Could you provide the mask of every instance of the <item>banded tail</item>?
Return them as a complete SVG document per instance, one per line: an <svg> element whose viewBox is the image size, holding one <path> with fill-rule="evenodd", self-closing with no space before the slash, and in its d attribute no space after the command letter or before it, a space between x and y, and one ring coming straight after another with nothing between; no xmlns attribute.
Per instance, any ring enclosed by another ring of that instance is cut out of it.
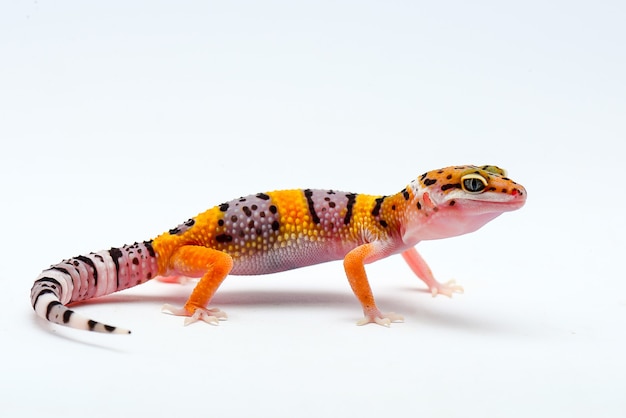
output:
<svg viewBox="0 0 626 418"><path fill-rule="evenodd" d="M149 241L75 257L61 262L43 271L37 278L31 290L31 303L37 315L50 322L73 328L104 333L121 334L130 334L128 330L104 324L84 317L65 306L75 302L83 301L106 295L144 283L158 275L157 258L150 240Z"/></svg>

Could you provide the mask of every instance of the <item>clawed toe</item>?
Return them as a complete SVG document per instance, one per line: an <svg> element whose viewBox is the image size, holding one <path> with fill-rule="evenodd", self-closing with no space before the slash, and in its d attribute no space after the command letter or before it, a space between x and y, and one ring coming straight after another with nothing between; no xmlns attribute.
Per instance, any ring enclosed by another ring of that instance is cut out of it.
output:
<svg viewBox="0 0 626 418"><path fill-rule="evenodd" d="M357 322L357 325L362 326L371 323L375 323L382 326L390 327L391 323L404 321L404 317L392 312L383 314L379 312L371 315L366 315L363 319Z"/></svg>
<svg viewBox="0 0 626 418"><path fill-rule="evenodd" d="M179 308L169 304L165 304L162 308L162 312L163 312L178 316L186 316L184 323L185 326L189 325L198 321L203 321L212 325L218 325L220 320L227 320L227 314L219 309L217 308L196 308L192 315L189 313L185 307Z"/></svg>
<svg viewBox="0 0 626 418"><path fill-rule="evenodd" d="M454 293L458 293L461 294L465 292L462 286L456 284L455 280L451 280L442 284L438 283L430 288L432 296L434 297L440 294L451 298Z"/></svg>

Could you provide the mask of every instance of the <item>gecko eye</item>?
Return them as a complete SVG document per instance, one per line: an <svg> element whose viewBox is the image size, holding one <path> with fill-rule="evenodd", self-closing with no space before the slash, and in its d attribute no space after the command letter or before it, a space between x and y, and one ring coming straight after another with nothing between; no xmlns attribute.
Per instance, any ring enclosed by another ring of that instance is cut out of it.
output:
<svg viewBox="0 0 626 418"><path fill-rule="evenodd" d="M475 194L480 193L485 190L487 185L487 181L481 176L477 174L469 174L462 177L462 184L463 190L469 193Z"/></svg>

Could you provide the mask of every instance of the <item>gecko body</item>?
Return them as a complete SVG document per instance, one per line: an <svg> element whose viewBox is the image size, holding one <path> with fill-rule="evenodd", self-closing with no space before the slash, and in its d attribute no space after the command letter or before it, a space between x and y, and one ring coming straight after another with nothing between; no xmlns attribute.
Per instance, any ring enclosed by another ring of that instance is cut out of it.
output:
<svg viewBox="0 0 626 418"><path fill-rule="evenodd" d="M417 276L424 281L434 295L461 292L462 288L451 282L443 284L436 281L431 271L414 247L420 241L445 238L473 232L502 213L520 208L526 201L526 189L505 176L505 171L495 166L455 166L424 173L397 193L390 195L372 195L314 189L283 190L251 195L220 204L175 227L151 240L70 258L45 270L37 277L31 291L31 303L37 315L53 323L93 331L124 334L130 331L85 318L66 306L139 285L156 277L195 277L200 279L183 307L164 306L164 311L186 317L185 324L201 320L214 324L227 317L224 312L207 306L223 280L229 275L257 275L278 272L341 259L348 281L364 312L363 324L373 322L384 326L403 318L393 313L383 314L377 307L363 266L393 254L401 254Z"/></svg>

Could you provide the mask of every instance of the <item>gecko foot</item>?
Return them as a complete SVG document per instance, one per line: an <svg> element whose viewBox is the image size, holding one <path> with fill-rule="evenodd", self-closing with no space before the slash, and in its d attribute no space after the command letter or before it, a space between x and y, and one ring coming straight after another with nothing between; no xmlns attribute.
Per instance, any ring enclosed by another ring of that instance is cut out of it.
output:
<svg viewBox="0 0 626 418"><path fill-rule="evenodd" d="M453 293L457 293L461 294L465 292L462 286L456 284L455 280L451 280L445 283L441 283L435 282L437 283L429 288L433 297L434 297L440 294L450 297L452 297Z"/></svg>
<svg viewBox="0 0 626 418"><path fill-rule="evenodd" d="M404 317L401 315L392 312L383 314L379 312L371 315L367 315L361 320L357 322L358 327L370 323L375 323L386 327L390 327L391 323L396 322L404 322Z"/></svg>
<svg viewBox="0 0 626 418"><path fill-rule="evenodd" d="M219 309L217 308L196 308L193 314L191 314L184 308L178 308L169 304L165 304L162 308L162 312L163 312L178 316L186 316L184 324L186 326L201 320L212 325L218 325L220 320L227 320L227 314Z"/></svg>

